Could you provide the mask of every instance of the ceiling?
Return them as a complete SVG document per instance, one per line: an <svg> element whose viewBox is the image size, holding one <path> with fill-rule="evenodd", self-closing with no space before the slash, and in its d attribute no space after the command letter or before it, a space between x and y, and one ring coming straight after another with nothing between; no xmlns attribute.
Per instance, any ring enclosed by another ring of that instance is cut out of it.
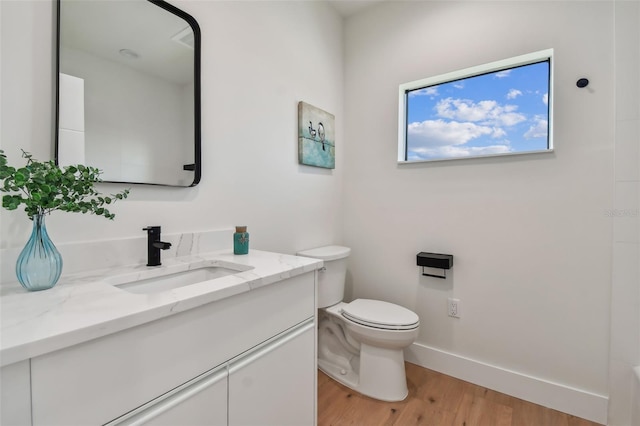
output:
<svg viewBox="0 0 640 426"><path fill-rule="evenodd" d="M345 18L349 17L363 10L372 5L380 2L385 0L327 0L339 13L339 14Z"/></svg>

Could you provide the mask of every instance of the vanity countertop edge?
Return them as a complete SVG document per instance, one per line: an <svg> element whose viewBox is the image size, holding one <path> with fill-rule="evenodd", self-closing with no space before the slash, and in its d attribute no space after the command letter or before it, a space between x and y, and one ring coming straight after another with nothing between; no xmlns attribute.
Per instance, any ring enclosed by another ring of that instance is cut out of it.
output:
<svg viewBox="0 0 640 426"><path fill-rule="evenodd" d="M142 274L153 269L141 265L133 265L63 276L54 288L38 292L26 292L18 283L2 284L0 299L0 366L4 366L101 337L243 293L293 277L320 269L324 265L321 260L251 249L249 255L234 255L230 249L168 259L159 268L191 263L200 260L215 260L253 266L251 270L163 292L146 294L135 294L122 290L104 282L104 277L138 272Z"/></svg>

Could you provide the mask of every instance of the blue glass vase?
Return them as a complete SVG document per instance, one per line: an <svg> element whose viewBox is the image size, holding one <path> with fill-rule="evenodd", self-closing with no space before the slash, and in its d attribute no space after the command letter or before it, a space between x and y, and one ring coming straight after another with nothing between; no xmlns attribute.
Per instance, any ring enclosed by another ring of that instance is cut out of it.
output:
<svg viewBox="0 0 640 426"><path fill-rule="evenodd" d="M46 230L44 215L39 214L33 216L33 229L30 237L18 258L16 265L16 274L19 282L27 291L38 291L52 288L57 282L61 275L63 264L62 257L49 237Z"/></svg>

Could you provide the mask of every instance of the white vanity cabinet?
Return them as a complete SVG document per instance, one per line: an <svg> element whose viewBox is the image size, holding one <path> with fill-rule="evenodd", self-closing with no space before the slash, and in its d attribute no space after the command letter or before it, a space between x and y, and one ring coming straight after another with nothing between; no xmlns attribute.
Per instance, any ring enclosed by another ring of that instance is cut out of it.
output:
<svg viewBox="0 0 640 426"><path fill-rule="evenodd" d="M21 425L31 425L30 387L29 366L29 361L25 360L5 366L0 369L0 425L6 426Z"/></svg>
<svg viewBox="0 0 640 426"><path fill-rule="evenodd" d="M229 365L229 426L298 426L315 424L315 405L316 373L309 374L309 371L315 371L315 322L310 320L276 340L234 360Z"/></svg>
<svg viewBox="0 0 640 426"><path fill-rule="evenodd" d="M181 425L286 426L313 425L315 416L315 372L315 332L315 324L312 318L236 357L223 365L204 374L116 420L106 426L172 426Z"/></svg>
<svg viewBox="0 0 640 426"><path fill-rule="evenodd" d="M315 272L310 272L257 288L240 294L74 346L31 359L32 425L95 425L100 424L205 425L315 425L316 366L315 299Z"/></svg>
<svg viewBox="0 0 640 426"><path fill-rule="evenodd" d="M228 372L226 364L202 375L189 382L108 424L107 426L123 425L132 426L140 425L157 426L198 425L227 425L228 407Z"/></svg>

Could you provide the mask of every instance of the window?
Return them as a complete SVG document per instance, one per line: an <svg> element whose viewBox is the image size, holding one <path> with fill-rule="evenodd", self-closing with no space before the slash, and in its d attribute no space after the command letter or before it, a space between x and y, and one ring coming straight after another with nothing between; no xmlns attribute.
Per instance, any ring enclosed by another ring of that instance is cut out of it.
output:
<svg viewBox="0 0 640 426"><path fill-rule="evenodd" d="M398 161L402 163L552 151L551 134L552 104L551 100L552 78L552 49L538 52L400 85L399 94L399 140Z"/></svg>

